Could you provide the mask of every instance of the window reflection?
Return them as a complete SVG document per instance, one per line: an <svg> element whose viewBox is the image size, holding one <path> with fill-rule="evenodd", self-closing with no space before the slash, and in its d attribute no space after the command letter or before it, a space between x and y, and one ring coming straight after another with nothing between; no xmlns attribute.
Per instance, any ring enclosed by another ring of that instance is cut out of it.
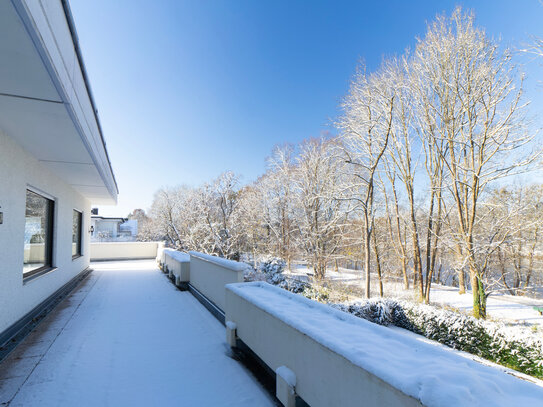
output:
<svg viewBox="0 0 543 407"><path fill-rule="evenodd" d="M51 266L52 257L53 215L54 202L32 191L27 190L26 195L25 229L24 244L24 257L23 274L26 276L47 267Z"/></svg>
<svg viewBox="0 0 543 407"><path fill-rule="evenodd" d="M81 256L81 241L82 219L82 213L78 211L74 210L73 213L72 241L72 258Z"/></svg>

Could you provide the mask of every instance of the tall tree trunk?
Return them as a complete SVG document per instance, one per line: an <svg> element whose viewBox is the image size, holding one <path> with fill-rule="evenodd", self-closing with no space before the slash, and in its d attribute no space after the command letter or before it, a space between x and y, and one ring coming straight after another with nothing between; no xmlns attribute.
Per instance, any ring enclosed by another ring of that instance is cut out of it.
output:
<svg viewBox="0 0 543 407"><path fill-rule="evenodd" d="M428 217L427 230L426 247L426 251L425 255L426 259L425 263L426 269L426 283L423 291L424 299L427 304L429 303L429 292L431 285L431 276L432 272L431 265L432 240L433 226L433 216L435 195L435 191L432 189L430 200L430 205Z"/></svg>
<svg viewBox="0 0 543 407"><path fill-rule="evenodd" d="M384 293L383 292L383 288L382 271L381 266L380 257L375 231L374 231L372 235L373 235L374 255L376 263L376 268L378 276L379 286L379 291L380 297L383 297Z"/></svg>
<svg viewBox="0 0 543 407"><path fill-rule="evenodd" d="M412 188L408 188L409 201L410 207L410 216L412 231L413 257L413 263L415 278L414 276L415 287L421 302L424 298L424 280L422 272L422 262L419 238L418 234L418 230L415 212L415 205L413 192Z"/></svg>
<svg viewBox="0 0 543 407"><path fill-rule="evenodd" d="M435 271L435 265L438 249L438 244L440 236L442 224L442 194L441 187L438 191L436 199L438 207L437 210L437 217L434 228L433 233L434 236L430 259L430 266L428 270L426 285L425 296L425 300L428 305L430 302L430 295L431 285Z"/></svg>
<svg viewBox="0 0 543 407"><path fill-rule="evenodd" d="M399 205L397 194L394 181L391 180L394 199L397 236L398 245L399 245L401 253L401 263L404 285L404 289L409 289L409 282L407 270L407 257L405 244L402 240L400 220Z"/></svg>
<svg viewBox="0 0 543 407"><path fill-rule="evenodd" d="M483 283L479 277L474 265L470 265L470 273L472 289L473 299L473 313L474 317L479 318L486 319L486 295Z"/></svg>
<svg viewBox="0 0 543 407"><path fill-rule="evenodd" d="M459 290L459 294L465 294L466 292L465 273L464 269L462 266L458 271Z"/></svg>
<svg viewBox="0 0 543 407"><path fill-rule="evenodd" d="M458 268L457 272L458 276L459 290L459 294L464 294L466 293L466 289L465 274L464 266ZM463 262L463 249L461 245L457 242L456 245L456 250L457 260L461 265Z"/></svg>
<svg viewBox="0 0 543 407"><path fill-rule="evenodd" d="M365 230L364 237L364 255L365 277L365 297L369 299L371 296L370 287L371 273L370 275L371 260L370 256L371 256L371 232L369 217L367 210L365 210L364 217Z"/></svg>

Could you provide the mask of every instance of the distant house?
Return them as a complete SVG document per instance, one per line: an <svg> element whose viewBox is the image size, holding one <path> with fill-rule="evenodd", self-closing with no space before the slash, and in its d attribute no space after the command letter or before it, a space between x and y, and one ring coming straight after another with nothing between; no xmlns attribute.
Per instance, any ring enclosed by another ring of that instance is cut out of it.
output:
<svg viewBox="0 0 543 407"><path fill-rule="evenodd" d="M33 1L29 0L0 1L0 272L0 342L16 332L24 320L32 317L56 291L78 278L89 266L91 204L115 204L118 192L78 43L77 36L68 4L62 0Z"/></svg>
<svg viewBox="0 0 543 407"><path fill-rule="evenodd" d="M119 225L121 235L126 234L124 235L130 236L134 238L136 238L138 233L138 220L134 219L127 219L126 221Z"/></svg>
<svg viewBox="0 0 543 407"><path fill-rule="evenodd" d="M95 215L91 215L91 241L104 241L121 240L126 241L135 240L137 235L137 220L130 220L126 218L118 217L106 217Z"/></svg>

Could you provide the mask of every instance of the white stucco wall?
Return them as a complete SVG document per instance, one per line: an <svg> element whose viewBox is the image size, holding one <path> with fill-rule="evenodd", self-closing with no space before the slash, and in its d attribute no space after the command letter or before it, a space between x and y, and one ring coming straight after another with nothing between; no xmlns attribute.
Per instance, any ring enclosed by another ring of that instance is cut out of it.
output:
<svg viewBox="0 0 543 407"><path fill-rule="evenodd" d="M158 246L162 243L159 242L94 242L90 244L91 260L94 261L113 260L136 259L151 259L156 258Z"/></svg>
<svg viewBox="0 0 543 407"><path fill-rule="evenodd" d="M239 263L219 258L213 258L210 256L202 255L196 252L190 252L190 284L193 286L222 310L224 310L225 304L225 285L232 283L243 282L243 269ZM228 267L229 262L234 267Z"/></svg>
<svg viewBox="0 0 543 407"><path fill-rule="evenodd" d="M54 175L0 130L0 150L2 158L0 162L0 211L4 213L4 221L0 226L0 333L6 329L89 265L89 246L90 202ZM53 247L53 265L58 269L23 283L24 233L25 225L26 193L27 185L40 190L55 198L55 211ZM72 224L73 208L83 212L83 225L82 256L72 261Z"/></svg>

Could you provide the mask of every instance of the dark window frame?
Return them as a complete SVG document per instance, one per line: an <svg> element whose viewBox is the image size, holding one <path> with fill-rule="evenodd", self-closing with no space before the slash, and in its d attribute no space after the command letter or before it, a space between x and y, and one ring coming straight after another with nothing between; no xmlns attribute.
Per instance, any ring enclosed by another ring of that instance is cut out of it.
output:
<svg viewBox="0 0 543 407"><path fill-rule="evenodd" d="M23 271L23 280L25 281L55 269L53 262L54 260L54 247L55 245L54 240L55 218L56 202L54 198L47 196L42 193L31 188L27 187L26 190L25 196L29 193L36 195L46 200L49 207L48 210L47 226L46 245L46 251L45 253L46 257L44 266L25 272ZM27 201L25 198L25 212L26 210Z"/></svg>
<svg viewBox="0 0 543 407"><path fill-rule="evenodd" d="M83 255L82 251L83 229L83 212L76 209L73 209L72 214L72 232L73 232L73 228L74 224L73 225L74 216L77 212L78 216L78 226L79 232L76 250L76 254L72 254L72 260L74 260L80 257ZM72 244L74 243L73 240L73 234L72 235Z"/></svg>

